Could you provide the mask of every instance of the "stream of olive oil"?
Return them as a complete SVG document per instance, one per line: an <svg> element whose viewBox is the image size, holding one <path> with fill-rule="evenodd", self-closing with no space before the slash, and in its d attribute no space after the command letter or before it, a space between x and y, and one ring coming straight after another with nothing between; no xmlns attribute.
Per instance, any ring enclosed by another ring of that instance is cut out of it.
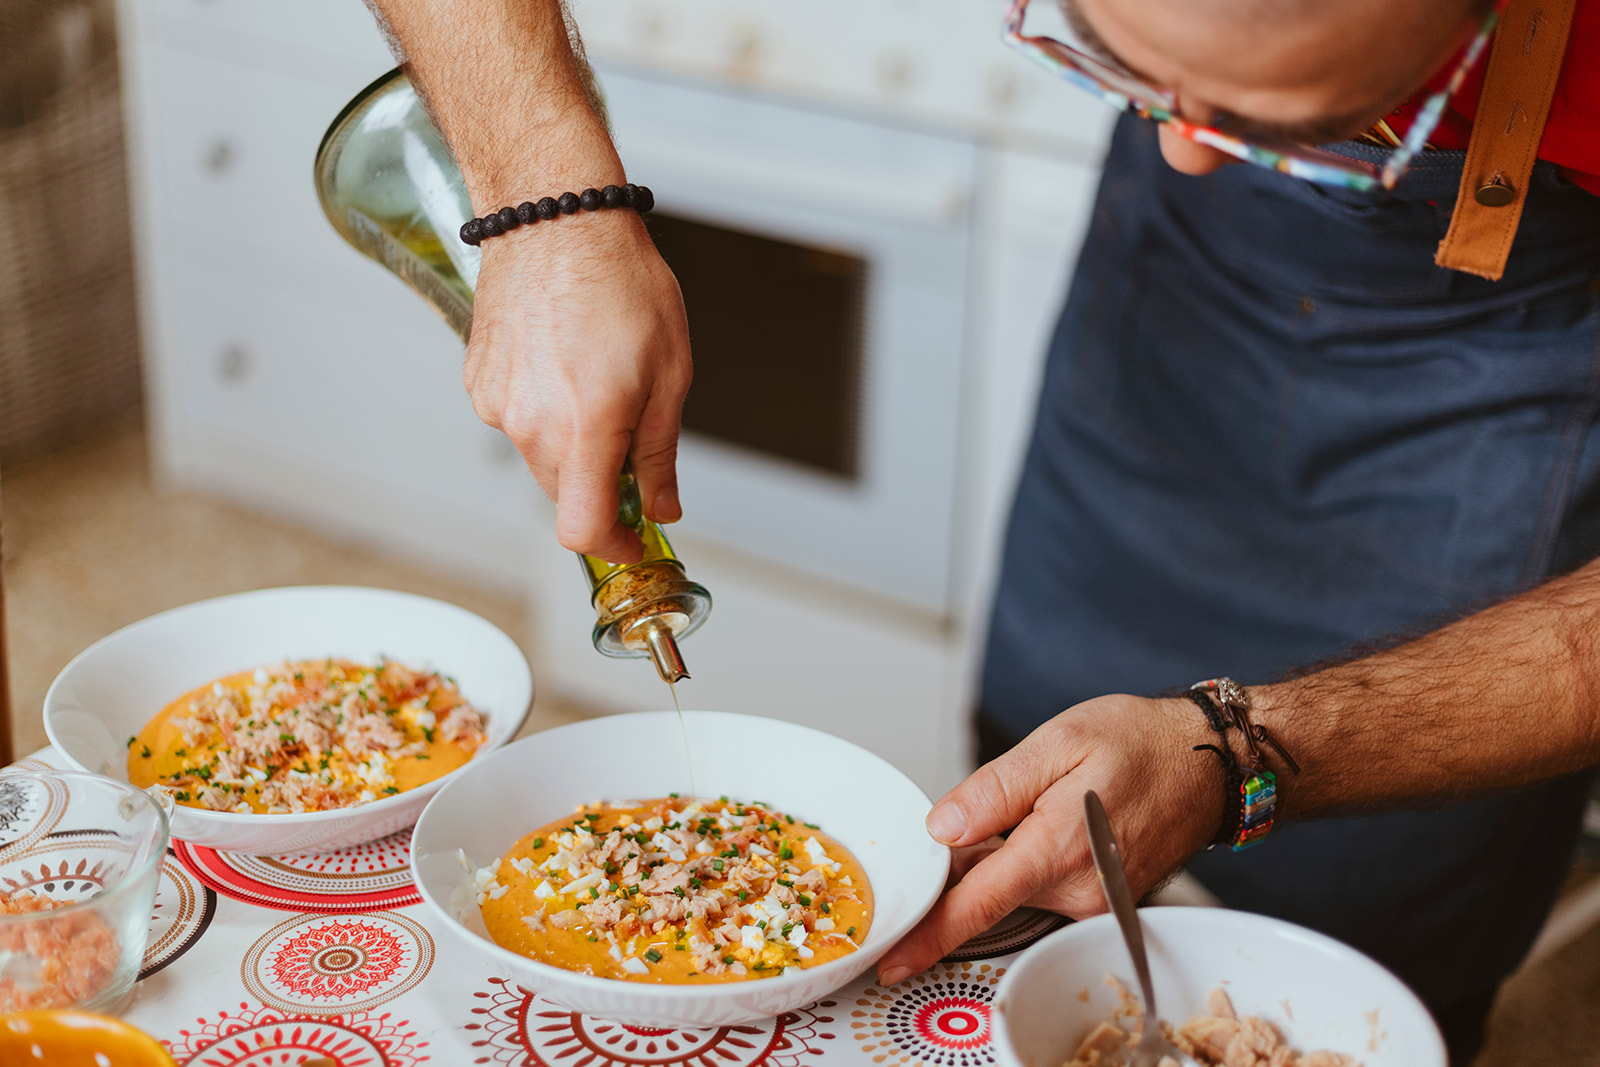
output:
<svg viewBox="0 0 1600 1067"><path fill-rule="evenodd" d="M690 796L691 800L698 797L695 784L692 759L686 725L676 692L674 683L668 682L669 687L680 723L680 729L682 733L687 767L690 784Z"/></svg>

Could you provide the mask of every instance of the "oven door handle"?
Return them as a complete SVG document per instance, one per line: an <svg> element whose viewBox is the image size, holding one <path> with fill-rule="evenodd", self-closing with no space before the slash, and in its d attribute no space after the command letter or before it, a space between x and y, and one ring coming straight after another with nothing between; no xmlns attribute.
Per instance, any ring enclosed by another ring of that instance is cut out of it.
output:
<svg viewBox="0 0 1600 1067"><path fill-rule="evenodd" d="M671 203L674 180L681 179L699 186L824 209L834 214L848 214L938 228L964 225L971 205L971 183L942 175L879 172L860 167L820 168L813 164L794 166L777 159L732 152L696 143L629 136L620 145L630 173L647 174L658 199Z"/></svg>

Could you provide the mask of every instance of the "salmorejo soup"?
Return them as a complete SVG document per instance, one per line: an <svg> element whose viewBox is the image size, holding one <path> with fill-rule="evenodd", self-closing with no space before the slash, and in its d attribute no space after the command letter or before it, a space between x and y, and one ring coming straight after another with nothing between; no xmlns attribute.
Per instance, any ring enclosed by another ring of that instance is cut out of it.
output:
<svg viewBox="0 0 1600 1067"><path fill-rule="evenodd" d="M178 804L209 810L277 814L298 813L350 807L408 790L438 778L468 761L485 740L482 717L462 696L452 679L382 659L375 665L332 658L289 662L228 676L181 696L160 712L128 744L128 780L137 787L164 786Z"/></svg>
<svg viewBox="0 0 1600 1067"><path fill-rule="evenodd" d="M489 934L499 945L547 964L603 977L656 983L700 983L758 979L820 964L854 951L867 934L874 906L865 870L845 848L818 827L760 804L719 800L684 800L675 795L656 800L581 807L574 816L542 827L519 840L508 855L476 873L477 902Z"/></svg>

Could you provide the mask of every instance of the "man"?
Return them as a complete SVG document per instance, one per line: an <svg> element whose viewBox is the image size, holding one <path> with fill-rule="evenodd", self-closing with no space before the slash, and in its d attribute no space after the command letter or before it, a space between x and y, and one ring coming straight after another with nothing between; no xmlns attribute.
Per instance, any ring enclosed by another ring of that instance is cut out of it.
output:
<svg viewBox="0 0 1600 1067"><path fill-rule="evenodd" d="M1211 755L1192 748L1215 739L1193 703L1096 694L1157 691L1227 672L1249 685L1254 714L1300 763L1300 773L1279 775L1286 818L1525 786L1599 761L1600 573L1586 565L1600 539L1597 336L1600 320L1600 196L1593 114L1600 114L1595 65L1570 62L1600 46L1600 0L1580 0L1563 77L1504 278L1493 283L1434 266L1434 249L1450 224L1462 167L1460 152L1424 152L1392 194L1349 193L1224 160L1168 127L1125 118L1114 140L1091 229L1053 351L1009 541L983 685L980 725L991 762L933 809L929 832L960 847L966 872L922 926L879 965L892 983L1026 901L1082 916L1102 910L1079 821L1083 789L1099 790L1120 833L1136 889L1146 889L1211 840L1224 816L1223 779ZM671 462L689 361L677 290L631 212L598 212L488 240L465 376L481 416L509 432L558 508L563 545L620 560L636 551L615 521L614 473L631 454L653 518L678 516ZM1250 852L1201 854L1190 867L1228 903L1308 922L1373 952L1413 984L1442 1019L1457 1057L1471 1056L1494 988L1527 948L1564 870L1585 786L1560 778L1542 787L1420 811L1292 825ZM1181 118L1271 140L1351 137L1406 107L1472 37L1485 12L1476 0L1255 0L1079 0L1073 9L1088 42L1169 94ZM546 193L622 180L621 167L585 97L556 2L380 0L392 30L462 166L479 213ZM1257 684L1367 639L1433 626L1459 619L1412 643L1278 685ZM1471 85L1435 140L1471 132ZM1379 158L1381 150L1350 142L1346 156Z"/></svg>

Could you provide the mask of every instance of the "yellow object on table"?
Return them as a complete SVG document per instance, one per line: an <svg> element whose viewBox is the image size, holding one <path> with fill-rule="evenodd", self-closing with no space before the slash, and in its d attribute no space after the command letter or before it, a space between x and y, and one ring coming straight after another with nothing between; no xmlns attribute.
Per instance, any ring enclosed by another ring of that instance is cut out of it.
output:
<svg viewBox="0 0 1600 1067"><path fill-rule="evenodd" d="M111 1017L76 1011L30 1011L0 1015L0 1064L17 1065L36 1063L57 1067L175 1067L174 1061L160 1043L140 1030Z"/></svg>

